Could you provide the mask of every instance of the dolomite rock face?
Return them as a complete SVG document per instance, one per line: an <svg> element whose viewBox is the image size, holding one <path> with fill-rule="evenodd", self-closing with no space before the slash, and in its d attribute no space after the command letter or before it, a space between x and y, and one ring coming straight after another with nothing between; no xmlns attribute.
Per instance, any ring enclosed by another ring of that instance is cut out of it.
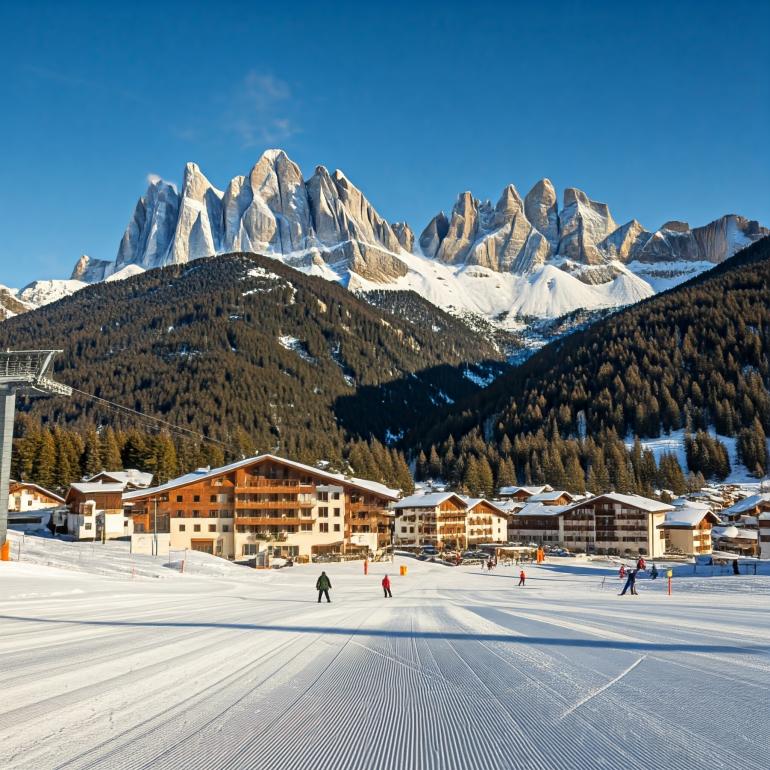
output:
<svg viewBox="0 0 770 770"><path fill-rule="evenodd" d="M43 293L53 296L71 286L129 276L139 271L232 251L264 253L328 278L366 287L367 282L385 285L409 274L405 253L420 254L460 272L467 267L526 278L548 268L559 279L565 271L587 285L600 286L616 281L619 293L630 280L626 265L644 274L644 263L667 262L666 273L692 271L670 263L699 261L717 263L770 232L758 223L730 213L700 228L674 219L651 233L634 219L618 227L608 207L575 188L564 189L561 211L554 185L544 177L523 198L513 184L506 185L496 203L477 199L469 190L459 195L448 217L442 212L434 216L417 238L407 223L389 224L345 174L318 166L310 178L304 181L300 168L280 149L266 150L247 174L233 177L222 191L214 186L195 163L186 164L181 189L163 180L153 180L135 206L113 261L80 257L72 273L73 283L60 282ZM427 272L427 292L444 297L434 266Z"/></svg>
<svg viewBox="0 0 770 770"><path fill-rule="evenodd" d="M636 219L631 221L619 227L598 244L599 251L611 259L626 262L630 261L641 249L651 236Z"/></svg>
<svg viewBox="0 0 770 770"><path fill-rule="evenodd" d="M191 260L216 254L221 241L222 205L223 194L214 188L195 163L188 163L185 168L183 185L179 205L179 212L173 238L167 258L160 261L164 264L184 264ZM158 265L143 264L146 267Z"/></svg>
<svg viewBox="0 0 770 770"><path fill-rule="evenodd" d="M181 191L163 180L153 181L137 204L119 246L115 262L80 258L73 272L73 278L88 282L101 281L127 266L134 265L146 269L234 251L267 253L297 263L316 264L316 259L327 260L338 270L350 270L371 281L388 282L406 273L406 267L397 255L414 249L414 235L408 225L400 225L398 233L381 217L359 189L339 170L331 174L321 165L306 183L298 166L281 150L267 150L247 174L234 177L222 192L213 186L195 163L187 163Z"/></svg>
<svg viewBox="0 0 770 770"><path fill-rule="evenodd" d="M174 186L161 180L151 182L144 196L139 199L121 240L116 261L116 270L132 264L144 267L153 267L163 262L169 251L176 227L179 214L180 198Z"/></svg>
<svg viewBox="0 0 770 770"><path fill-rule="evenodd" d="M546 239L555 253L558 246L559 234L558 201L555 189L550 180L544 178L535 184L526 197L524 203L525 215L535 229L539 231Z"/></svg>
<svg viewBox="0 0 770 770"><path fill-rule="evenodd" d="M391 227L402 249L410 253L414 251L415 236L410 226L404 222L396 222Z"/></svg>
<svg viewBox="0 0 770 770"><path fill-rule="evenodd" d="M589 264L600 264L603 256L596 246L617 228L606 204L593 201L583 192L574 188L567 188L564 193L563 208L559 216L560 234L558 253L574 261Z"/></svg>

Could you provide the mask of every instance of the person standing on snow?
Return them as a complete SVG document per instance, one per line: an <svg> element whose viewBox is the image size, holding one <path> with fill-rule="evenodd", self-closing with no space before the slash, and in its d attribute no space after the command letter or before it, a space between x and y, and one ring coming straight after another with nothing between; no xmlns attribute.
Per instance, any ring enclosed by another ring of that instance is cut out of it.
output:
<svg viewBox="0 0 770 770"><path fill-rule="evenodd" d="M635 582L636 578L637 570L629 570L627 574L627 578L626 583L620 595L624 595L630 589L631 594L636 596Z"/></svg>
<svg viewBox="0 0 770 770"><path fill-rule="evenodd" d="M626 574L625 565L621 564L619 571L619 578L622 579L624 578Z"/></svg>
<svg viewBox="0 0 770 770"><path fill-rule="evenodd" d="M653 562L650 574L651 575L651 579L654 580L656 579L659 573L657 568L655 564Z"/></svg>
<svg viewBox="0 0 770 770"><path fill-rule="evenodd" d="M639 556L641 557L638 559L636 567L637 567L637 571L645 571L646 569L646 563L643 557Z"/></svg>
<svg viewBox="0 0 770 770"><path fill-rule="evenodd" d="M518 587L525 587L525 583L526 577L524 570L523 569L520 571Z"/></svg>
<svg viewBox="0 0 770 770"><path fill-rule="evenodd" d="M386 573L382 581L382 586L384 593L384 598L392 598L391 586L389 578Z"/></svg>
<svg viewBox="0 0 770 770"><path fill-rule="evenodd" d="M329 592L332 586L329 578L323 570L317 581L316 585L316 589L318 592L318 603L321 603L322 596L325 596L327 603L330 603Z"/></svg>

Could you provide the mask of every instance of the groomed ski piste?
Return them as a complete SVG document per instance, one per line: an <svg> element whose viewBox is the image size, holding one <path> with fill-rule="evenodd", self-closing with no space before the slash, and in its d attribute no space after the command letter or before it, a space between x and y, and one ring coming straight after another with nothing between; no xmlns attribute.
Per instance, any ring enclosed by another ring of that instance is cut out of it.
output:
<svg viewBox="0 0 770 770"><path fill-rule="evenodd" d="M519 567L499 567L489 574L475 566L447 567L397 555L394 563L372 563L366 576L361 561L255 571L188 551L184 575L164 558L131 556L124 544L65 543L25 537L19 561L0 563L0 764L3 768L274 769L311 770L461 768L554 770L564 768L719 768L765 770L770 766L770 575L730 575L692 574L692 565L677 567L670 597L664 580L640 579L638 596L621 596L615 565L558 557L541 566L525 566L527 585L517 588ZM316 603L315 581L323 568L332 580L332 604ZM392 577L393 599L383 599L380 582L386 572Z"/></svg>

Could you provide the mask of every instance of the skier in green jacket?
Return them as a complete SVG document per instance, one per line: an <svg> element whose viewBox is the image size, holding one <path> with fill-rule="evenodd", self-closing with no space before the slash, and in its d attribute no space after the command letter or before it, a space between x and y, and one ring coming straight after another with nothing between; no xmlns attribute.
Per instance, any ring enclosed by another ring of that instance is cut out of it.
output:
<svg viewBox="0 0 770 770"><path fill-rule="evenodd" d="M329 593L329 589L331 589L331 583L324 570L319 577L316 584L316 588L318 591L318 603L320 603L323 595L324 597L325 595L327 603L330 603Z"/></svg>

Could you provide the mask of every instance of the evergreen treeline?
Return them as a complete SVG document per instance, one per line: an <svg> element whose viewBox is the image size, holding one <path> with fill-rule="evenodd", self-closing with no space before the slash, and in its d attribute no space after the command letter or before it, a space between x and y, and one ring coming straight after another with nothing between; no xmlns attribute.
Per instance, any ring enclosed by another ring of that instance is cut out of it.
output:
<svg viewBox="0 0 770 770"><path fill-rule="evenodd" d="M550 434L541 429L537 433L515 436L512 441L505 433L499 443L485 441L476 429L456 441L451 435L444 441L419 452L416 465L417 479L439 478L472 495L489 496L495 494L501 487L519 484L532 485L549 484L555 488L579 493L612 491L641 494L650 497L658 490L666 490L677 495L702 487L706 482L701 472L690 472L686 477L675 455L663 452L657 463L651 449L644 449L638 437L629 449L611 428L596 436L583 439L561 437L552 424Z"/></svg>
<svg viewBox="0 0 770 770"><path fill-rule="evenodd" d="M17 479L32 481L52 490L64 491L70 483L92 476L103 470L136 469L153 473L155 483L160 483L203 466L219 467L227 462L222 447L213 443L180 438L163 431L152 433L136 429L116 430L111 427L81 431L60 426L42 427L28 415L22 415L19 421L12 460L12 476ZM403 452L385 446L375 439L351 441L345 445L339 458L333 458L328 467L332 470L352 473L410 493L415 486ZM252 454L244 446L243 457Z"/></svg>
<svg viewBox="0 0 770 770"><path fill-rule="evenodd" d="M434 416L408 439L423 449L417 477L431 473L430 456L435 448L446 476L454 480L476 475L469 462L474 457L487 486L487 462L495 484L514 477L520 482L547 481L555 486L571 466L563 485L572 489L648 491L653 483L675 490L687 483L674 457L663 457L654 475L649 456L644 462L648 469L641 474L637 449L627 450L621 438L630 436L653 437L683 429L691 482L698 477L722 479L731 471L726 448L712 433L735 437L739 459L758 477L768 472L767 434L770 429L770 362L770 239L762 239L705 275L609 317L569 337L549 345L476 396L445 411L442 419Z"/></svg>
<svg viewBox="0 0 770 770"><path fill-rule="evenodd" d="M81 390L195 431L225 446L156 435L144 422L77 393L70 398L19 399L18 407L29 419L16 427L19 440L37 446L40 429L46 446L49 438L69 430L71 447L64 452L56 482L79 477L84 471L83 444L94 431L111 427L119 437L120 451L143 456L129 467L166 467L167 441L173 442L179 470L269 451L310 463L323 459L342 464L354 443L401 434L436 405L466 397L479 388L462 373L469 363L501 367L495 346L479 339L460 322L415 295L410 305L421 309L413 321L371 306L336 284L300 273L272 259L237 253L154 270L123 281L93 285L61 301L0 324L0 347L13 349L60 348L65 352L56 359L56 378ZM38 459L37 473L50 478L55 469ZM138 431L144 431L146 448L133 450ZM29 449L23 466L29 472Z"/></svg>

